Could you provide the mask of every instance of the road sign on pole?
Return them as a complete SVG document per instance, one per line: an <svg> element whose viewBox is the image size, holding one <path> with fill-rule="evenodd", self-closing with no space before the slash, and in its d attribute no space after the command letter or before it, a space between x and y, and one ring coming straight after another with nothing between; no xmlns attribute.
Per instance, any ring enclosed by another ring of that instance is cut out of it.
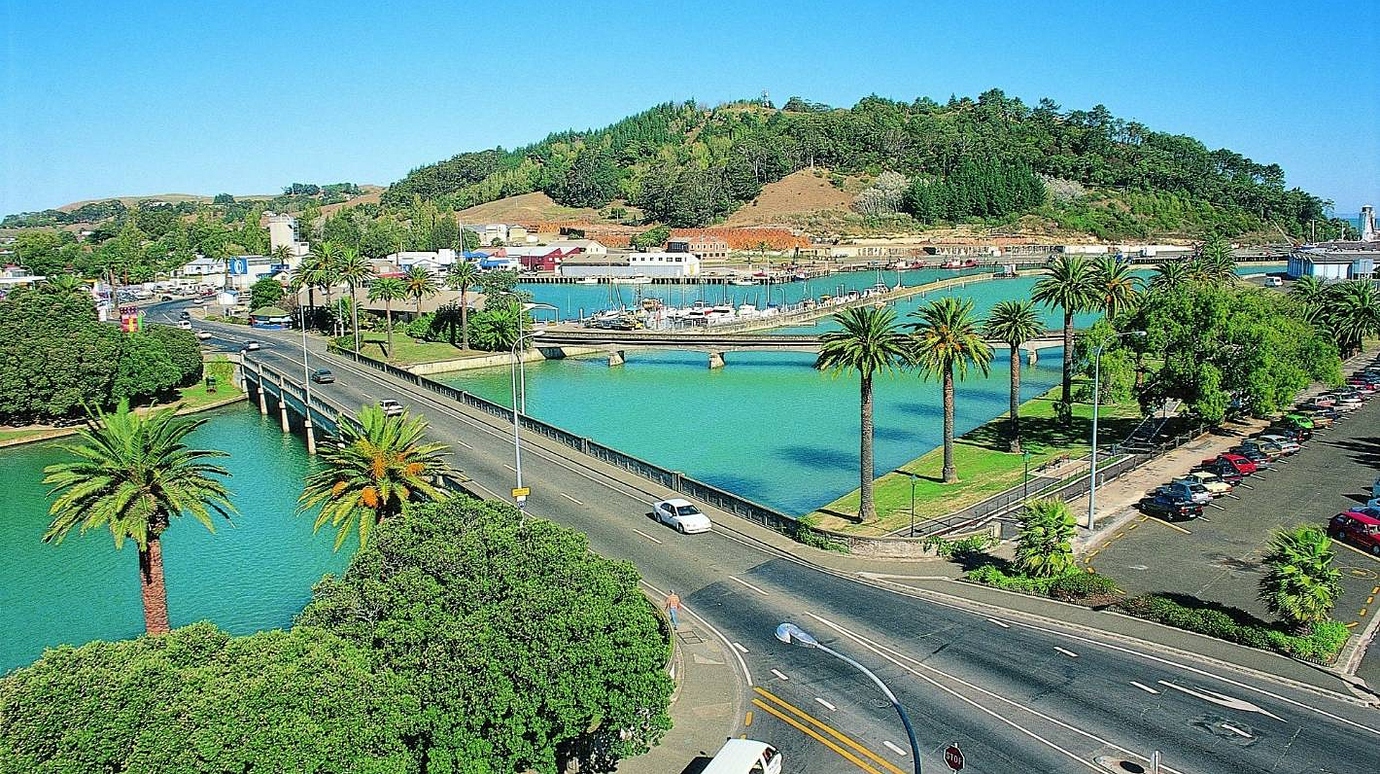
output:
<svg viewBox="0 0 1380 774"><path fill-rule="evenodd" d="M961 771L964 766L964 756L957 743L953 743L946 748L944 752L944 758L945 762L952 771L957 772Z"/></svg>
<svg viewBox="0 0 1380 774"><path fill-rule="evenodd" d="M519 488L512 488L511 493L514 498L522 499L530 495L530 487L521 487Z"/></svg>

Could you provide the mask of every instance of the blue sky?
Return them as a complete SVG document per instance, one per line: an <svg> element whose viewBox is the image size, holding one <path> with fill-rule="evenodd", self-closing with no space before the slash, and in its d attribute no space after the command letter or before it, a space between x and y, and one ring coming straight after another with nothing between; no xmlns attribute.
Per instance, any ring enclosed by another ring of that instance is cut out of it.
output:
<svg viewBox="0 0 1380 774"><path fill-rule="evenodd" d="M1164 1L1141 3L937 0L626 2L352 2L127 3L0 1L0 214L39 209L81 199L163 193L271 193L294 181L388 184L413 168L466 150L521 145L560 129L601 126L660 102L693 98L710 104L769 92L778 105L791 95L845 107L870 93L901 100L974 96L993 86L1033 104L1046 95L1069 110L1104 103L1115 115L1284 166L1290 183L1335 202L1340 214L1380 200L1380 13L1363 19L1364 3Z"/></svg>

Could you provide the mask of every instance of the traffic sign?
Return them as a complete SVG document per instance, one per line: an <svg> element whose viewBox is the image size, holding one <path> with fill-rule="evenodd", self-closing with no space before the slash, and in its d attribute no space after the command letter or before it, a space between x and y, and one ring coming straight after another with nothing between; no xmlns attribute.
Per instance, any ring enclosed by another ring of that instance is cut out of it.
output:
<svg viewBox="0 0 1380 774"><path fill-rule="evenodd" d="M957 772L961 771L964 766L964 756L957 743L953 743L944 750L944 759L946 763L952 771Z"/></svg>
<svg viewBox="0 0 1380 774"><path fill-rule="evenodd" d="M524 498L530 494L530 487L521 487L511 489L511 495L515 498Z"/></svg>

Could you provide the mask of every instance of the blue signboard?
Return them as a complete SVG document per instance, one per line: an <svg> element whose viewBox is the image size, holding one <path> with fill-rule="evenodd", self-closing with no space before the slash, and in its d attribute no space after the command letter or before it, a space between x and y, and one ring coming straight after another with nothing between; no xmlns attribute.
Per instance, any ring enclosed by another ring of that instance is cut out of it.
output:
<svg viewBox="0 0 1380 774"><path fill-rule="evenodd" d="M236 257L228 259L227 264L227 270L230 275L248 275L248 257Z"/></svg>

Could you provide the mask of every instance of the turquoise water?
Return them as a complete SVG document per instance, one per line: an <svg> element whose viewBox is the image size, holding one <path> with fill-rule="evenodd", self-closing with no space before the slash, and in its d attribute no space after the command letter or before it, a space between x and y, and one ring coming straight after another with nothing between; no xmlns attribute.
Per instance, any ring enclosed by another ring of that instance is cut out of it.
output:
<svg viewBox="0 0 1380 774"><path fill-rule="evenodd" d="M243 404L214 412L211 421L192 436L193 447L222 449L232 454L220 463L233 473L227 483L240 514L232 523L219 522L213 535L193 519L176 519L163 538L170 618L174 627L206 619L237 635L288 625L309 599L311 586L325 573L342 571L351 555L347 549L336 555L331 549L334 532L313 536L310 517L294 515L296 498L311 464L300 439L282 434L277 421ZM134 545L116 551L108 531L73 532L59 545L42 544L41 537L49 522L42 468L65 458L54 443L0 451L0 491L5 492L5 507L0 516L0 544L6 545L7 559L0 566L0 673L35 660L47 646L136 636L144 631Z"/></svg>

